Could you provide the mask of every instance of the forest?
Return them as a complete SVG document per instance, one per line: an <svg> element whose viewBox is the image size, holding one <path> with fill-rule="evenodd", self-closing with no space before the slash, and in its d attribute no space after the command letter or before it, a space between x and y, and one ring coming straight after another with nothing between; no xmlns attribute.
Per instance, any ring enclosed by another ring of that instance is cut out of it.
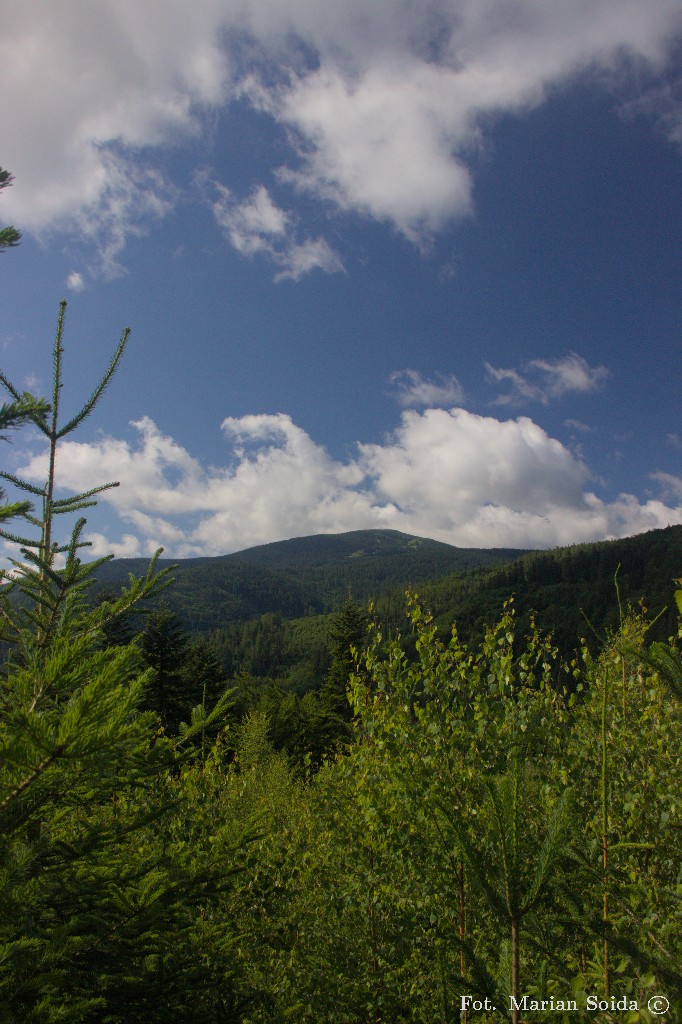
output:
<svg viewBox="0 0 682 1024"><path fill-rule="evenodd" d="M126 332L99 384L74 417L61 419L64 303L53 350L54 380L49 402L25 394L0 373L8 398L0 413L4 434L27 423L46 437L50 468L43 488L3 472L24 497L2 505L2 532L19 550L0 595L0 633L5 652L0 694L0 1019L8 1024L166 1024L171 1021L215 1024L438 1024L542 1020L678 1021L682 1007L682 900L681 852L682 588L677 564L663 565L668 609L661 618L651 596L629 590L634 563L594 580L610 592L609 616L583 614L585 578L576 576L574 634L559 641L529 609L525 586L535 578L551 589L576 570L568 555L537 556L424 583L402 596L388 589L374 604L348 596L330 612L288 619L270 611L194 633L172 608L172 569L156 560L117 589L95 585L107 560L86 561L82 515L103 488L59 498L54 471L57 447L95 410L125 353ZM470 606L462 624L447 617L453 596L466 589ZM58 527L76 519L63 540ZM647 549L641 537L630 553Z"/></svg>

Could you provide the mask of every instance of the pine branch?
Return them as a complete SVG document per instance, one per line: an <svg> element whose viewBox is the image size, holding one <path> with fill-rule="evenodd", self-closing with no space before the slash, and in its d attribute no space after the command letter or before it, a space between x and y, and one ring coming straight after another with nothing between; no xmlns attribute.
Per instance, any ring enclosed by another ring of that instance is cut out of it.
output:
<svg viewBox="0 0 682 1024"><path fill-rule="evenodd" d="M69 543L62 545L55 544L53 547L53 553L60 554L69 551L70 547L70 541ZM92 541L83 541L78 543L77 547L80 548L92 547Z"/></svg>
<svg viewBox="0 0 682 1024"><path fill-rule="evenodd" d="M503 790L503 784L496 784L494 780L486 779L486 785L491 801L500 844L503 878L507 913L513 917L517 916L516 897L516 883L518 883L518 874L517 853L512 826L510 828L508 799ZM512 808L512 819L516 809Z"/></svg>
<svg viewBox="0 0 682 1024"><path fill-rule="evenodd" d="M0 252L6 248L15 247L19 245L22 236L20 231L11 226L0 229Z"/></svg>
<svg viewBox="0 0 682 1024"><path fill-rule="evenodd" d="M456 843L471 874L490 906L500 918L505 918L509 915L506 902L490 881L494 876L494 870L485 850L471 842L466 824L457 809L449 808L440 801L436 800L435 804L444 815L454 833Z"/></svg>
<svg viewBox="0 0 682 1024"><path fill-rule="evenodd" d="M10 403L3 403L0 407L0 431L16 428L29 420L37 424L44 421L45 414L49 411L49 405L44 399L33 396L26 392L20 393L15 389L4 375L0 372L0 381L10 393L15 400Z"/></svg>
<svg viewBox="0 0 682 1024"><path fill-rule="evenodd" d="M1 370L0 372L0 382L15 400L18 404L22 399L22 393L18 391ZM5 409L6 405L1 408Z"/></svg>
<svg viewBox="0 0 682 1024"><path fill-rule="evenodd" d="M33 551L28 548L22 548L22 553L28 562L36 566L35 570L26 565L14 560L11 562L28 578L34 577L38 583L45 577L50 578L54 583L58 583L60 579L59 571L52 568L51 562L46 560L40 552ZM31 542L31 547L40 548L40 545L36 542Z"/></svg>
<svg viewBox="0 0 682 1024"><path fill-rule="evenodd" d="M24 513L23 517L29 524L38 528L42 528L42 521L35 516L29 513Z"/></svg>
<svg viewBox="0 0 682 1024"><path fill-rule="evenodd" d="M87 630L91 633L101 631L104 627L124 613L130 610L142 600L151 600L158 596L174 581L170 574L177 566L169 566L157 571L156 566L158 560L163 552L163 548L159 548L152 558L146 574L143 579L130 574L128 587L124 589L119 597L113 602L104 602L90 613L91 618Z"/></svg>
<svg viewBox="0 0 682 1024"><path fill-rule="evenodd" d="M72 498L68 506L56 507L56 503L53 504L53 514L58 515L72 513L83 509L97 506L97 501L78 501L76 498ZM68 549L68 545L65 547L56 548L55 550L60 551Z"/></svg>
<svg viewBox="0 0 682 1024"><path fill-rule="evenodd" d="M62 389L61 358L63 353L62 340L67 304L66 300L60 301L60 310L58 318L57 328L53 350L53 381L52 424L50 432L51 437L57 438L57 425L59 413L59 403L60 393Z"/></svg>
<svg viewBox="0 0 682 1024"><path fill-rule="evenodd" d="M20 546L25 553L26 549L33 547L39 548L41 546L39 542L10 533L0 528L0 535L3 539L8 540ZM12 563L16 565L21 563Z"/></svg>
<svg viewBox="0 0 682 1024"><path fill-rule="evenodd" d="M58 746L39 763L0 803L0 813L4 812L10 805L16 799L49 768L52 763L63 753L63 749Z"/></svg>
<svg viewBox="0 0 682 1024"><path fill-rule="evenodd" d="M29 492L39 497L45 497L45 489L31 484L23 480L8 472L0 472L0 478L4 479L8 481L18 488Z"/></svg>
<svg viewBox="0 0 682 1024"><path fill-rule="evenodd" d="M79 413L57 432L56 437L60 439L80 425L93 410L102 395L108 386L117 369L127 344L131 332L129 328L125 328L113 357L104 375Z"/></svg>
<svg viewBox="0 0 682 1024"><path fill-rule="evenodd" d="M30 511L33 507L30 502L17 502L0 508L0 522L6 521L12 518L21 517L27 518ZM12 539L8 534L6 539ZM3 535L3 531L0 530L0 535Z"/></svg>
<svg viewBox="0 0 682 1024"><path fill-rule="evenodd" d="M553 810L538 857L533 878L526 898L524 902L524 913L531 909L542 897L552 871L564 850L566 838L570 828L571 820L570 813L572 808L573 790L570 788L564 791L557 805Z"/></svg>
<svg viewBox="0 0 682 1024"><path fill-rule="evenodd" d="M79 502L87 499L106 490L118 487L121 484L117 481L106 483L90 489L75 496L53 501L52 506L53 510L56 511L66 507L74 502Z"/></svg>

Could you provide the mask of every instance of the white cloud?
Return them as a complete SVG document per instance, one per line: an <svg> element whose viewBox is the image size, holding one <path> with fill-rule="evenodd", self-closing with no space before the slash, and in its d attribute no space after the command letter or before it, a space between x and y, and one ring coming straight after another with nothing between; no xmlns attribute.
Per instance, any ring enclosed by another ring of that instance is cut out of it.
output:
<svg viewBox="0 0 682 1024"><path fill-rule="evenodd" d="M257 187L249 199L241 203L236 202L227 188L218 185L219 198L213 205L213 211L217 222L226 232L233 247L246 256L264 250L272 252L274 240L286 238L289 228L289 216L274 204L267 190L262 185Z"/></svg>
<svg viewBox="0 0 682 1024"><path fill-rule="evenodd" d="M442 377L437 381L425 379L419 372L412 368L393 372L389 377L389 382L395 389L395 396L399 404L405 407L434 406L449 406L461 404L464 398L463 388L455 376Z"/></svg>
<svg viewBox="0 0 682 1024"><path fill-rule="evenodd" d="M682 477L663 472L652 473L652 478L660 484L666 500L675 501L682 504Z"/></svg>
<svg viewBox="0 0 682 1024"><path fill-rule="evenodd" d="M537 359L530 362L529 369L538 372L544 376L547 393L552 397L559 396L570 391L589 392L597 389L604 384L610 373L605 366L590 367L584 359L575 353L571 353L567 356L554 361Z"/></svg>
<svg viewBox="0 0 682 1024"><path fill-rule="evenodd" d="M125 534L119 543L109 541L102 533L96 532L84 534L84 539L91 545L87 550L87 556L94 558L102 557L113 554L116 558L139 557L145 553L138 538L131 534Z"/></svg>
<svg viewBox="0 0 682 1024"><path fill-rule="evenodd" d="M216 183L219 198L212 205L215 219L236 251L245 256L264 254L280 269L275 276L275 281L290 279L297 281L307 273L318 268L328 273L343 271L344 267L340 259L323 238L309 239L302 242L296 242L296 229L293 216L276 206L266 188L260 184L246 201L238 202L227 188Z"/></svg>
<svg viewBox="0 0 682 1024"><path fill-rule="evenodd" d="M72 271L68 276L66 282L66 286L72 291L78 293L84 290L85 284L82 274L76 271Z"/></svg>
<svg viewBox="0 0 682 1024"><path fill-rule="evenodd" d="M636 0L583 0L568 7L559 0L505 2L466 0L459 3L323 4L316 18L302 5L295 10L288 27L299 32L316 53L317 65L292 72L277 89L260 84L256 73L250 78L250 93L256 103L299 133L299 164L282 170L284 177L306 191L395 226L404 235L421 245L450 219L468 214L472 204L470 158L491 115L526 109L540 103L551 86L594 65L613 69L627 50L661 67L672 35L682 24L681 10L670 1L653 8ZM264 7L254 4L254 20Z"/></svg>
<svg viewBox="0 0 682 1024"><path fill-rule="evenodd" d="M21 102L3 104L4 158L17 178L11 201L12 215L24 230L38 232L57 227L74 229L102 245L106 269L112 272L126 237L169 209L169 186L149 156L149 146L173 144L180 136L200 131L199 109L224 98L227 61L217 33L220 20L217 2L201 1L190 10L184 5L153 0L140 5L128 0L115 4L93 5L84 0L68 0L56 6L32 0L4 11L0 56L0 75L4 96L21 97Z"/></svg>
<svg viewBox="0 0 682 1024"><path fill-rule="evenodd" d="M101 157L107 169L106 181L96 200L73 213L72 226L82 239L91 243L97 255L94 270L112 279L126 271L119 259L130 237L143 237L154 223L162 219L171 211L178 192L164 174L152 167L147 167L124 155L109 153Z"/></svg>
<svg viewBox="0 0 682 1024"><path fill-rule="evenodd" d="M341 272L345 270L342 260L323 238L307 239L301 243L292 242L280 253L276 254L275 261L281 268L275 276L275 281L290 279L296 281L306 274L315 269L319 269L329 274Z"/></svg>
<svg viewBox="0 0 682 1024"><path fill-rule="evenodd" d="M66 442L58 460L59 485L73 492L113 479L121 480L121 487L104 493L102 500L116 511L128 530L114 549L118 553L149 553L162 544L173 557L224 553L260 543L304 535L373 527L397 529L463 546L495 546L544 547L627 535L682 522L681 482L667 474L656 474L669 499L641 501L631 494L606 502L590 491L591 474L584 462L527 417L503 421L455 408L404 411L397 430L381 444L358 444L356 455L344 462L334 459L285 413L226 418L221 426L232 452L224 468L206 468L146 418L135 423L137 442L108 438L90 444ZM46 471L45 456L33 456L19 472L30 480L43 481ZM103 553L107 543L96 533L94 553Z"/></svg>
<svg viewBox="0 0 682 1024"><path fill-rule="evenodd" d="M74 229L100 247L106 271L119 271L119 255L130 233L139 233L170 210L177 196L161 170L162 149L189 142L199 149L212 115L235 95L246 96L291 131L292 157L281 171L282 178L341 207L388 223L421 245L449 219L468 214L472 203L471 158L492 115L538 105L551 87L591 67L622 71L624 54L647 64L645 95L637 110L660 119L673 138L679 134L679 87L661 75L682 27L680 0L577 0L567 5L564 0L423 0L374 0L293 0L197 0L190 6L180 0L120 0L115 4L93 4L87 0L63 0L58 4L27 0L6 8L0 45L0 82L3 96L21 97L21 103L3 104L3 160L16 176L16 185L3 200L7 219L27 231Z"/></svg>
<svg viewBox="0 0 682 1024"><path fill-rule="evenodd" d="M359 80L350 79L337 68L324 67L301 80L284 95L276 116L297 128L304 140L300 150L302 166L296 170L282 169L279 175L299 188L333 201L340 209L358 211L375 219L390 222L410 240L420 243L450 219L471 212L471 176L461 159L453 154L459 133L469 142L473 134L469 126L449 123L453 118L448 115L449 71L407 59L405 64L367 69Z"/></svg>
<svg viewBox="0 0 682 1024"><path fill-rule="evenodd" d="M567 419L563 422L570 429L583 434L587 434L592 432L592 428L587 424L579 420L573 419Z"/></svg>
<svg viewBox="0 0 682 1024"><path fill-rule="evenodd" d="M488 363L485 364L489 382L508 386L508 390L495 400L495 404L507 405L520 403L526 401L536 401L548 406L552 398L558 398L571 391L586 393L599 389L608 378L609 372L605 366L590 367L583 358L574 352L560 359L554 360L535 359L524 366L525 375L514 369L494 367Z"/></svg>
<svg viewBox="0 0 682 1024"><path fill-rule="evenodd" d="M639 97L621 106L620 110L627 118L639 115L656 121L667 137L674 143L682 148L682 76L663 85L650 87Z"/></svg>

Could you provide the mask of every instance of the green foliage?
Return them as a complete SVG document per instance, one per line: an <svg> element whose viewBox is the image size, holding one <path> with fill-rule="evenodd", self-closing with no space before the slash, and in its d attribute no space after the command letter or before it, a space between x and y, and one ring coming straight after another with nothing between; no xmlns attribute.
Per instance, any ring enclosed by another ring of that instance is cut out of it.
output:
<svg viewBox="0 0 682 1024"><path fill-rule="evenodd" d="M276 751L286 753L292 765L301 770L317 767L337 748L341 740L347 736L346 721L342 719L322 694L311 690L300 696L283 684L272 680L255 679L246 675L240 675L235 680L234 694L235 704L242 717L254 714L262 715L267 724L268 740Z"/></svg>
<svg viewBox="0 0 682 1024"><path fill-rule="evenodd" d="M551 685L557 652L534 630L519 656L515 652L514 617L511 605L475 652L462 644L455 631L448 646L438 641L434 624L413 599L409 609L415 634L416 662L409 661L397 639L385 645L378 635L366 659L367 678L356 677L354 694L359 723L366 740L357 753L366 781L367 813L374 819L381 804L392 813L380 816L382 835L389 835L401 863L419 861L418 898L441 908L430 917L429 945L438 950L441 988L449 1007L456 992L476 992L497 1001L513 988L510 977L497 979L499 950L510 938L518 943L517 929L542 902L546 914L552 911L549 895L558 858L565 858L570 798L541 782L547 757L561 749L565 706ZM480 914L475 940L465 918ZM413 823L407 836L397 821Z"/></svg>
<svg viewBox="0 0 682 1024"><path fill-rule="evenodd" d="M369 625L369 617L366 609L350 598L347 599L332 619L328 633L331 658L331 664L325 680L324 689L337 704L348 707L347 690L349 678L355 673L357 666L357 652L361 652L366 644Z"/></svg>
<svg viewBox="0 0 682 1024"><path fill-rule="evenodd" d="M455 575L421 586L419 592L432 609L442 636L446 636L453 621L457 621L461 635L468 639L481 637L504 600L514 593L522 623L527 629L532 609L541 628L552 633L563 656L569 659L587 629L591 649L596 652L604 632L618 628L620 619L619 606L614 600L613 581L616 570L623 604L638 608L643 601L657 619L652 631L656 639L664 640L675 630L675 614L670 602L670 567L682 564L682 526L673 526L621 540L587 544L528 554L512 562L465 576Z"/></svg>
<svg viewBox="0 0 682 1024"><path fill-rule="evenodd" d="M17 246L21 238L21 234L18 230L11 226L0 228L0 253L6 248ZM14 176L8 171L0 168L0 191L10 186L14 180Z"/></svg>
<svg viewBox="0 0 682 1024"><path fill-rule="evenodd" d="M54 539L55 516L89 506L100 487L68 499L56 498L54 470L58 445L93 410L115 370L128 334L123 339L106 373L84 406L62 427L59 422L64 304L61 307L55 348L52 407L24 399L4 376L0 378L16 404L47 438L49 472L42 489L5 474L14 485L40 499L40 515L23 508L19 512L35 537L19 537L22 558L14 560L14 575L0 596L0 632L10 652L0 679L0 999L3 1021L13 1024L36 1022L140 1022L196 1020L203 1007L220 1006L220 1019L230 1021L231 974L228 961L222 959L219 972L201 957L201 929L195 926L196 915L221 897L244 864L249 830L227 834L217 825L212 832L221 839L221 858L217 863L208 832L190 850L177 832L191 794L187 742L226 713L223 701L185 730L181 740L163 737L155 713L139 710L151 678L135 645L106 646L103 628L166 587L168 570L156 573L154 559L144 579L132 579L120 595L89 608L86 597L93 567L80 564L82 519L77 522L66 544ZM17 588L24 599L18 606L10 597ZM196 992L189 1006L187 991ZM232 946L227 935L221 948Z"/></svg>
<svg viewBox="0 0 682 1024"><path fill-rule="evenodd" d="M679 738L682 725L682 703L671 691L665 673L669 667L680 664L680 653L674 643L645 647L646 623L641 617L629 616L605 645L597 660L587 659L586 673L591 683L572 730L569 762L579 795L585 840L581 851L582 871L581 886L590 910L590 926L596 938L583 976L596 977L613 989L625 979L632 990L649 988L655 983L672 998L682 998L680 927L682 911L680 883L682 765L679 756Z"/></svg>
<svg viewBox="0 0 682 1024"><path fill-rule="evenodd" d="M247 1020L448 1022L456 1018L463 993L476 996L501 1009L486 1020L506 1017L511 995L586 1001L588 994L635 998L642 1010L623 1019L653 1020L646 1001L657 992L666 993L673 1006L679 997L680 924L679 714L642 646L646 622L628 618L597 661L586 650L582 664L573 664L573 694L558 691L559 663L554 646L535 628L524 639L518 638L512 604L476 647L463 644L455 632L447 645L439 641L433 621L414 600L410 607L415 657L408 657L399 638L385 642L377 630L352 682L356 722L355 739L348 753L325 766L309 784L308 855L293 863L287 917L296 941L266 955L271 977L270 1000ZM607 693L608 917L603 916L604 876L602 860L603 693ZM642 655L623 661L624 644L635 644ZM610 957L606 986L603 956L606 941ZM606 692L603 685L605 670L613 677Z"/></svg>
<svg viewBox="0 0 682 1024"><path fill-rule="evenodd" d="M175 614L165 606L148 614L145 627L136 640L144 663L152 672L152 679L147 695L147 704L156 711L164 725L176 730L192 701L185 700L185 689L180 678L181 670L184 664L188 645L188 639ZM198 700L201 694L195 694Z"/></svg>
<svg viewBox="0 0 682 1024"><path fill-rule="evenodd" d="M83 519L63 542L55 537L57 516L89 506L98 489L64 500L55 491L57 445L93 411L118 364L127 336L89 400L61 426L62 306L54 352L54 383L51 406L20 394L1 376L12 401L0 414L0 427L32 421L47 438L49 472L42 488L6 475L29 499L14 506L22 552L0 597L0 636L9 651L0 681L0 1005L7 1024L183 1024L450 1024L461 1017L463 995L490 1000L480 1024L521 1017L520 993L539 1000L627 997L639 1007L619 1014L625 1024L652 1024L649 996L664 994L672 1003L667 1021L679 1021L682 997L681 802L682 665L679 623L671 640L655 637L645 615L615 609L616 627L567 663L532 615L516 615L517 601L507 600L494 625L447 631L410 596L405 637L398 634L394 597L377 602L389 621L380 625L350 598L333 616L289 619L266 609L247 622L224 624L211 640L190 635L170 605L158 604L169 573L154 561L144 577L88 602L93 570L106 573L105 563L81 564ZM600 580L609 549L597 547L543 560L539 555L505 571L536 578L584 573ZM627 548L635 562L679 535L662 531ZM150 597L158 600L132 643L127 616ZM569 1018L549 1008L548 1024Z"/></svg>
<svg viewBox="0 0 682 1024"><path fill-rule="evenodd" d="M44 416L49 410L49 405L42 399L38 399L24 392L22 396L0 406L0 431L12 430L23 424ZM0 505L0 524L4 523L13 518L23 515L32 511L33 507L30 501L23 501ZM4 491L0 487L0 502L4 502L5 496ZM9 474L0 473L0 478L13 479ZM6 433L1 433L0 440L8 440Z"/></svg>

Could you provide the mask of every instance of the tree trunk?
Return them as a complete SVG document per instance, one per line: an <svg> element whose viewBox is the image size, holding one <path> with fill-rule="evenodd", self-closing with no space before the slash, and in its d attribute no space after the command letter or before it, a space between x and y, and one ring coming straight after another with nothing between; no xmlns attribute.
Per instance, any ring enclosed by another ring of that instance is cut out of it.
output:
<svg viewBox="0 0 682 1024"><path fill-rule="evenodd" d="M609 848L608 844L609 826L609 775L607 721L608 695L608 674L605 669L603 683L601 726L602 768L601 775L602 845L603 896L602 915L605 934L603 944L603 975L604 995L607 1000L610 996L610 967L609 944L606 934L609 917L608 890L609 880Z"/></svg>
<svg viewBox="0 0 682 1024"><path fill-rule="evenodd" d="M460 977L464 978L466 971L466 963L464 947L464 939L466 931L466 903L465 878L464 863L460 860L458 868L459 898L459 910L460 966ZM466 1009L461 1012L461 1024L467 1024L468 1013Z"/></svg>
<svg viewBox="0 0 682 1024"><path fill-rule="evenodd" d="M512 919L511 928L512 961L511 970L512 1019L512 1024L519 1024L520 1020L520 1011L519 1007L520 995L520 923L518 919Z"/></svg>
<svg viewBox="0 0 682 1024"><path fill-rule="evenodd" d="M466 970L466 966L464 946L464 941L466 926L465 879L464 868L464 863L460 861L458 874L459 888L459 927L460 949L460 976L464 977Z"/></svg>

